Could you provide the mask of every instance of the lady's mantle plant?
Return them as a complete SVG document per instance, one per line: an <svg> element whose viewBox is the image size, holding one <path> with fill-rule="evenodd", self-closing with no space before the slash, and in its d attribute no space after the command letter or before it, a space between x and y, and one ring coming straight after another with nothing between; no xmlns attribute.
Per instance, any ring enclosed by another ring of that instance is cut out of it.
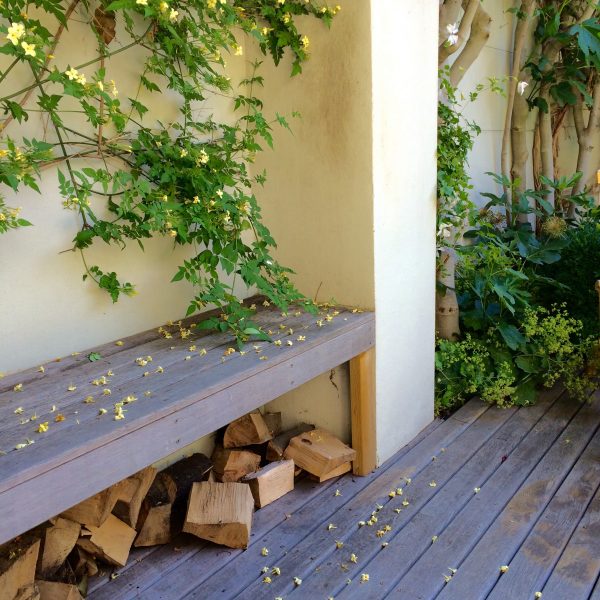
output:
<svg viewBox="0 0 600 600"><path fill-rule="evenodd" d="M261 334L250 323L252 311L245 309L221 274L242 278L284 311L290 301L305 301L289 281L289 270L275 261L270 252L276 244L263 223L254 188L264 182L264 174L253 175L248 167L259 150L272 145L272 125L289 126L284 117L267 118L255 90L263 84L258 62L239 88L227 77L227 55L243 55L245 44L256 44L278 64L286 51L292 55L292 76L301 72L301 64L308 58L309 38L299 32L294 21L300 15L312 15L328 25L340 7L329 7L316 0L118 0L100 3L74 0L68 5L59 0L4 0L0 5L0 50L4 56L0 73L0 102L5 116L0 125L0 183L18 193L24 186L37 190L41 169L55 167L64 208L77 212L81 226L74 238L74 250L81 253L86 274L116 301L121 294L135 294L134 285L120 281L116 273L85 262L84 250L98 240L124 247L133 240L143 247L144 240L163 235L193 250L172 279L192 282L195 290L188 315L212 303L222 308L221 319L210 319L208 326L231 331L240 339ZM98 49L94 59L59 64L54 55L75 56L68 30L75 20L89 24L89 44ZM137 92L129 97L119 94L119 73L111 70L111 56L129 51L134 58L129 66L138 76ZM179 117L170 123L158 122L142 100L153 93L159 101L166 94L179 108ZM220 122L201 109L204 100L224 96L231 100L237 115L228 122ZM31 224L19 216L19 209L8 206L0 187L0 234ZM44 140L25 138L19 128L34 114L44 113L48 121ZM57 52L62 43L71 53Z"/></svg>

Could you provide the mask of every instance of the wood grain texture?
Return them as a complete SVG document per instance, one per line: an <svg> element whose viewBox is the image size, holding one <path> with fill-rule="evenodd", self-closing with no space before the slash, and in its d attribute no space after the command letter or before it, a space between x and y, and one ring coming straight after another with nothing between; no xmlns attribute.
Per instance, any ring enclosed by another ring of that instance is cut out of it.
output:
<svg viewBox="0 0 600 600"><path fill-rule="evenodd" d="M521 544L556 492L583 450L595 433L600 418L597 400L591 405L583 407L534 469L529 476L498 514L494 522L460 565L459 569L450 582L439 595L440 600L453 600L460 597L466 600L477 599L488 594L498 581L500 565L508 565Z"/></svg>
<svg viewBox="0 0 600 600"><path fill-rule="evenodd" d="M546 417L547 412L556 398L548 397L528 411L519 411L504 424L464 465L444 486L438 484L433 490L436 494L417 514L408 512L407 516L410 520L402 522L401 516L384 509L380 513L384 523L390 523L393 529L380 540L361 528L347 543L361 557L360 565L349 564L347 577L358 578L363 571L369 573L371 586L346 586L338 579L338 586L331 593L337 598L360 598L365 600L379 597L383 593L388 593L396 582L408 571L418 558L434 548L445 536L445 529L475 496L474 488L485 490L491 485L494 474L503 464L498 457L509 457L519 450L519 445L544 418L552 422L553 416ZM445 452L437 454L435 462L442 464L449 458ZM418 483L414 480L404 491L407 497L411 497L412 487ZM383 540L388 543L390 547L382 547ZM430 482L425 480L423 484L428 486Z"/></svg>
<svg viewBox="0 0 600 600"><path fill-rule="evenodd" d="M35 444L0 457L0 513L6 516L0 523L0 543L148 466L152 463L328 370L367 350L374 342L374 316L368 313L356 314L344 312L321 328L314 325L314 316L295 317L296 331L302 330L305 341L279 347L261 344L260 355L249 345L247 354L223 357L223 343L205 356L187 362L180 356L170 370L156 377L157 384L150 397L143 397L143 390L148 384L137 364L127 368L137 373L139 387L132 389L129 383L111 388L117 399L129 393L136 393L138 401L127 405L126 420L114 421L109 415L78 419L80 424L71 424L66 435L56 433L64 423L51 427L52 435L38 437ZM263 310L260 314L265 327L282 319L281 314ZM3 406L13 407L16 393L11 391L11 397ZM48 502L40 503L35 500L42 489ZM97 412L95 405L83 405L79 397L77 404L80 411L90 406ZM151 343L164 344L172 341L161 339ZM73 378L71 372L60 385ZM203 367L189 368L195 362ZM123 457L118 461L113 460L115 456ZM153 365L159 362L153 356Z"/></svg>
<svg viewBox="0 0 600 600"><path fill-rule="evenodd" d="M590 596L600 572L600 487L578 525L577 529L568 543L548 580L544 585L542 590L544 600L562 600L566 598L570 600L585 600Z"/></svg>
<svg viewBox="0 0 600 600"><path fill-rule="evenodd" d="M351 359L349 364L350 368L351 429L352 433L352 445L357 454L353 462L353 471L355 475L365 475L375 469L377 463L376 450L376 430L375 425L376 421L375 406L375 352L373 348Z"/></svg>
<svg viewBox="0 0 600 600"><path fill-rule="evenodd" d="M585 513L593 495L600 485L600 436L594 436L560 487L557 491L517 552L510 560L510 570L500 578L488 598L492 600L502 600L506 598L533 597L536 591L541 591L561 555L578 523ZM581 575L585 575L588 565L582 565Z"/></svg>

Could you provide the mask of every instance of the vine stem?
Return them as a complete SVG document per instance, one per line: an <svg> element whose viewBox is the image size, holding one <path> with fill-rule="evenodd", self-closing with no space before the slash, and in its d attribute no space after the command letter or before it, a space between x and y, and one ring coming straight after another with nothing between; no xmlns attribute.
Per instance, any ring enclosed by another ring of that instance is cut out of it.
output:
<svg viewBox="0 0 600 600"><path fill-rule="evenodd" d="M60 24L53 38L53 42L47 54L42 68L46 69L51 60L60 39L65 29L65 25L81 0L73 0L73 1L65 13L65 22ZM29 89L19 103L22 108L28 101L36 86ZM15 118L10 114L1 125L0 130L4 130ZM0 78L0 83L16 63L20 59L16 59L14 63L9 68Z"/></svg>

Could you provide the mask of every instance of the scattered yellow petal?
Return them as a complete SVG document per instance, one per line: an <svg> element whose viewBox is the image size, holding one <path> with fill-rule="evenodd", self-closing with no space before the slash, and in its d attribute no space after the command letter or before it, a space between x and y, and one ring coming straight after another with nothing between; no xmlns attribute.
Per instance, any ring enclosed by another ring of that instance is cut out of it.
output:
<svg viewBox="0 0 600 600"><path fill-rule="evenodd" d="M47 432L49 427L49 423L47 422L42 422L44 423L40 423L37 429L38 434L39 433L42 433Z"/></svg>
<svg viewBox="0 0 600 600"><path fill-rule="evenodd" d="M399 508L395 508L394 511L399 514L401 511L401 509Z"/></svg>
<svg viewBox="0 0 600 600"><path fill-rule="evenodd" d="M388 495L390 498L394 498L396 496L396 492L397 491L394 490L390 491Z"/></svg>
<svg viewBox="0 0 600 600"><path fill-rule="evenodd" d="M344 542L337 540L336 539L335 546L336 544L336 549L340 549L344 546Z"/></svg>
<svg viewBox="0 0 600 600"><path fill-rule="evenodd" d="M262 568L261 572L263 573L267 573L269 571L269 567L267 566L266 566Z"/></svg>
<svg viewBox="0 0 600 600"><path fill-rule="evenodd" d="M24 412L24 408L22 407L18 407L18 408L14 410L14 414L22 414Z"/></svg>
<svg viewBox="0 0 600 600"><path fill-rule="evenodd" d="M164 371L164 369L160 366L158 366L155 372L158 373L163 373Z"/></svg>
<svg viewBox="0 0 600 600"><path fill-rule="evenodd" d="M189 346L189 351L192 352L196 351L196 345L193 345Z"/></svg>
<svg viewBox="0 0 600 600"><path fill-rule="evenodd" d="M368 582L369 580L369 575L365 573L364 573L362 574L361 575L361 583Z"/></svg>
<svg viewBox="0 0 600 600"><path fill-rule="evenodd" d="M31 421L33 421L37 420L38 417L36 413L34 413L30 418Z"/></svg>
<svg viewBox="0 0 600 600"><path fill-rule="evenodd" d="M350 562L357 564L358 560L357 556L353 553L352 553L349 558Z"/></svg>
<svg viewBox="0 0 600 600"><path fill-rule="evenodd" d="M124 342L120 340L118 341L116 341L115 344L117 346L123 346L124 344Z"/></svg>
<svg viewBox="0 0 600 600"><path fill-rule="evenodd" d="M57 414L54 420L56 422L61 422L65 420L65 416L64 415L59 413L60 414Z"/></svg>
<svg viewBox="0 0 600 600"><path fill-rule="evenodd" d="M306 341L306 337L301 335L300 335L297 337L297 341L300 342Z"/></svg>
<svg viewBox="0 0 600 600"><path fill-rule="evenodd" d="M259 360L263 361L268 360L268 357L266 356L261 356L260 355Z"/></svg>
<svg viewBox="0 0 600 600"><path fill-rule="evenodd" d="M392 530L392 527L388 524L383 527L383 528L385 532L388 532Z"/></svg>
<svg viewBox="0 0 600 600"><path fill-rule="evenodd" d="M302 583L302 579L298 578L299 577L294 577L293 580L293 584L294 582L295 586L300 586Z"/></svg>
<svg viewBox="0 0 600 600"><path fill-rule="evenodd" d="M23 387L23 384L21 383L14 385L13 391L18 392L22 391Z"/></svg>
<svg viewBox="0 0 600 600"><path fill-rule="evenodd" d="M403 496L403 489L399 487L397 488L396 489L396 494L401 496L402 494Z"/></svg>
<svg viewBox="0 0 600 600"><path fill-rule="evenodd" d="M145 391L144 394L144 396L149 397L147 396L151 396L152 392L150 391Z"/></svg>
<svg viewBox="0 0 600 600"><path fill-rule="evenodd" d="M109 388L105 388L104 390L103 388L102 394L106 396L111 395L112 392L111 391Z"/></svg>
<svg viewBox="0 0 600 600"><path fill-rule="evenodd" d="M433 535L431 539L432 539L432 543L434 543L438 540L438 536L437 535Z"/></svg>
<svg viewBox="0 0 600 600"><path fill-rule="evenodd" d="M87 404L90 404L95 402L94 397L90 395L85 398L83 402Z"/></svg>
<svg viewBox="0 0 600 600"><path fill-rule="evenodd" d="M480 488L479 487L475 487L473 491L474 491L475 494L478 494L480 492Z"/></svg>
<svg viewBox="0 0 600 600"><path fill-rule="evenodd" d="M272 575L279 576L281 575L281 571L279 567L273 567L272 571L271 572Z"/></svg>
<svg viewBox="0 0 600 600"><path fill-rule="evenodd" d="M263 581L263 583L269 584L273 581L272 580L269 576L265 576L262 581Z"/></svg>
<svg viewBox="0 0 600 600"><path fill-rule="evenodd" d="M75 385L74 384L70 384L67 388L68 391L72 392L76 390L77 389Z"/></svg>
<svg viewBox="0 0 600 600"><path fill-rule="evenodd" d="M192 360L190 359L193 358L189 355L188 355L183 359L186 361Z"/></svg>
<svg viewBox="0 0 600 600"><path fill-rule="evenodd" d="M366 522L364 521L359 521L358 523L359 527L362 527L366 525Z"/></svg>
<svg viewBox="0 0 600 600"><path fill-rule="evenodd" d="M280 346L282 345L282 341L280 340L276 340L273 342L275 346Z"/></svg>
<svg viewBox="0 0 600 600"><path fill-rule="evenodd" d="M429 484L430 487L436 487L437 485L438 484L434 481L431 481Z"/></svg>
<svg viewBox="0 0 600 600"><path fill-rule="evenodd" d="M99 408L99 413L97 414L102 415L103 415L107 413L107 409L103 408L101 408L100 410Z"/></svg>
<svg viewBox="0 0 600 600"><path fill-rule="evenodd" d="M333 525L335 524L330 523L329 525L328 523L327 530L328 530L331 531L329 530L337 529L337 526Z"/></svg>
<svg viewBox="0 0 600 600"><path fill-rule="evenodd" d="M114 376L114 372L112 370L108 370L107 373L107 377L112 377Z"/></svg>
<svg viewBox="0 0 600 600"><path fill-rule="evenodd" d="M376 535L379 538L383 537L385 535L385 531L380 529L381 530L377 530Z"/></svg>
<svg viewBox="0 0 600 600"><path fill-rule="evenodd" d="M38 366L38 372L44 373L45 372L45 368L44 366L40 366L39 368Z"/></svg>
<svg viewBox="0 0 600 600"><path fill-rule="evenodd" d="M504 565L499 568L499 569L501 573L505 573L509 570L509 566L508 565Z"/></svg>
<svg viewBox="0 0 600 600"><path fill-rule="evenodd" d="M339 489L336 489L336 490L334 494L335 497L342 496L342 495Z"/></svg>
<svg viewBox="0 0 600 600"><path fill-rule="evenodd" d="M409 501L405 500L402 503L402 505L406 507L407 506L409 506Z"/></svg>
<svg viewBox="0 0 600 600"><path fill-rule="evenodd" d="M388 542L384 542L381 544L382 548L386 548L389 544Z"/></svg>
<svg viewBox="0 0 600 600"><path fill-rule="evenodd" d="M538 599L542 598L542 592L538 591L536 591L534 595L535 598Z"/></svg>
<svg viewBox="0 0 600 600"><path fill-rule="evenodd" d="M293 346L293 342L291 340L287 340L286 344L289 346Z"/></svg>
<svg viewBox="0 0 600 600"><path fill-rule="evenodd" d="M56 405L52 405L50 412L52 412L50 413L56 412L57 408Z"/></svg>
<svg viewBox="0 0 600 600"><path fill-rule="evenodd" d="M201 356L205 356L207 354L207 350L205 348L201 348L203 349L199 350L199 355Z"/></svg>
<svg viewBox="0 0 600 600"><path fill-rule="evenodd" d="M268 556L269 552L269 550L265 547L264 546L261 550L261 555L264 556Z"/></svg>
<svg viewBox="0 0 600 600"><path fill-rule="evenodd" d="M230 347L226 349L224 353L224 356L228 356L235 353L236 351L234 348Z"/></svg>

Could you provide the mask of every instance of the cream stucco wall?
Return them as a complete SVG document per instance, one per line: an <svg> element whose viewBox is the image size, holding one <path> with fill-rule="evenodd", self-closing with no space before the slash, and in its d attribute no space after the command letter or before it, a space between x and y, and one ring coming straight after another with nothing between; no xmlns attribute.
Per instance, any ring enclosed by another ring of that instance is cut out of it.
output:
<svg viewBox="0 0 600 600"><path fill-rule="evenodd" d="M269 180L263 193L259 191L266 221L279 243L278 259L297 270L296 283L309 296L377 310L377 403L378 457L381 462L408 441L433 417L433 342L437 9L437 0L347 0L329 33L322 24L308 20L302 24L310 38L313 57L300 76L290 80L286 63L275 69L265 61L265 109L286 114L298 109L303 117L293 121L293 135L283 130L276 132L276 151L260 156L256 169L268 168ZM190 292L184 285L167 283L182 255L167 239L147 242L145 254L133 247L125 251L100 245L92 250L89 262L115 268L124 280L136 282L140 295L114 303L90 284L83 284L78 256L66 251L77 228L76 217L60 207L54 173L44 175L42 195L24 192L7 203L23 206L23 214L37 226L0 237L0 255L6 258L0 271L0 312L2 319L0 370L10 371L139 331L183 314ZM285 425L302 420L314 422L349 440L348 369L344 365L270 404L269 408L283 411ZM113 66L120 87L127 88L130 67L126 60ZM74 31L74 47L83 47L83 32ZM204 438L194 447L210 452L210 438ZM232 78L243 75L244 63L237 63ZM398 44L398 24L403 30L404 43ZM227 110L226 106L207 106L208 110ZM407 53L405 47L417 47L419 52Z"/></svg>
<svg viewBox="0 0 600 600"><path fill-rule="evenodd" d="M323 301L333 297L338 302L377 310L376 388L377 450L380 463L390 456L432 419L433 387L435 175L437 56L437 1L431 0L415 3L409 0L346 2L329 34L312 24L309 32L314 58L306 67L302 79L288 80L284 72L268 73L266 99L287 112L298 110L304 117L294 124L294 138L283 132L277 135L277 153L263 156L259 166L265 166L271 176L265 190L265 217L278 239L295 241L281 246L278 258L298 271L297 281L301 289ZM349 431L349 405L326 375L271 404L299 418L328 423L347 438ZM337 370L336 377L347 386L346 371ZM398 26L403 23L403 43L398 45ZM404 52L407 47L419 48L417 53Z"/></svg>

